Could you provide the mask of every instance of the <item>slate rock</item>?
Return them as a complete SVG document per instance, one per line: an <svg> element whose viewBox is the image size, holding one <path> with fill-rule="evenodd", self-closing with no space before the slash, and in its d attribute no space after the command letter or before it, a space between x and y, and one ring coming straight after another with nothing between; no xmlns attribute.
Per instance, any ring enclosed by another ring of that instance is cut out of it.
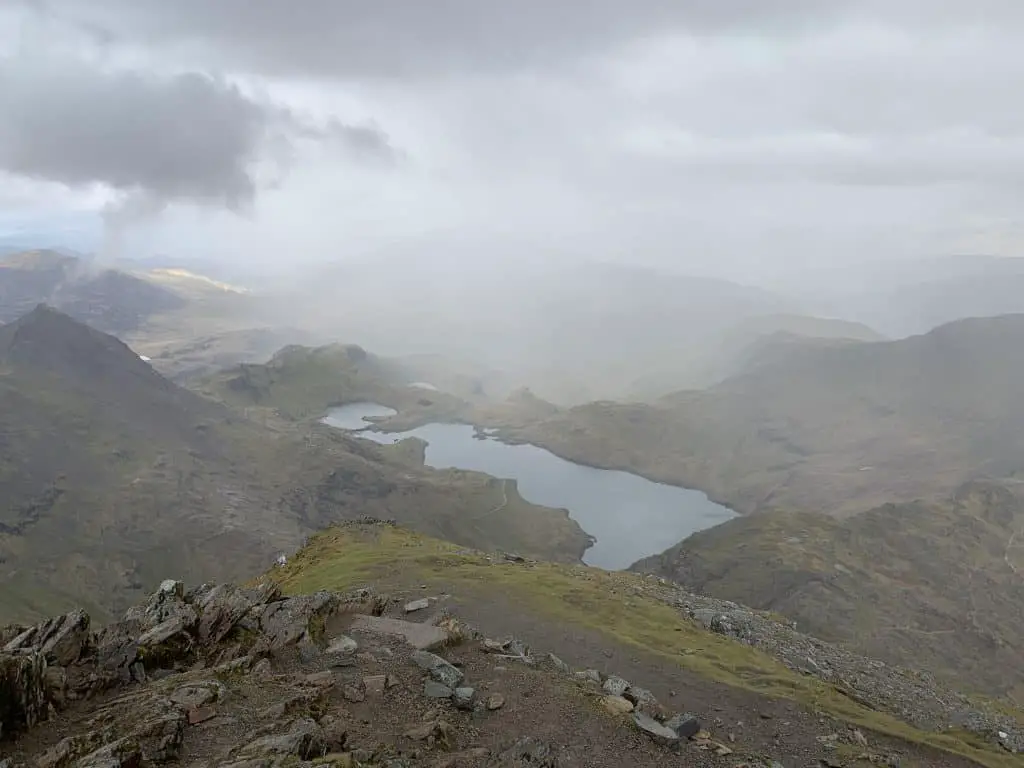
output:
<svg viewBox="0 0 1024 768"><path fill-rule="evenodd" d="M678 742L680 737L676 731L641 712L633 712L633 720L638 728L646 733L658 743L667 744Z"/></svg>
<svg viewBox="0 0 1024 768"><path fill-rule="evenodd" d="M439 699L448 699L452 697L454 693L453 689L445 685L434 680L429 679L424 682L424 693L428 698Z"/></svg>
<svg viewBox="0 0 1024 768"><path fill-rule="evenodd" d="M234 585L227 584L214 587L203 595L198 603L203 611L198 624L198 637L201 642L212 644L218 643L233 630L237 623L254 605L253 597Z"/></svg>
<svg viewBox="0 0 1024 768"><path fill-rule="evenodd" d="M664 725L674 731L680 738L687 739L694 738L701 730L701 724L697 717L688 713L678 714L665 721Z"/></svg>
<svg viewBox="0 0 1024 768"><path fill-rule="evenodd" d="M86 611L75 610L63 615L53 618L20 633L3 647L3 651L30 650L38 650L44 655L48 663L66 667L78 660L85 650L89 640L90 618Z"/></svg>
<svg viewBox="0 0 1024 768"><path fill-rule="evenodd" d="M413 648L419 650L430 650L442 647L448 640L448 634L443 628L428 624L411 622L385 617L358 615L351 622L351 630L379 634L389 636L400 637Z"/></svg>
<svg viewBox="0 0 1024 768"><path fill-rule="evenodd" d="M473 709L475 693L475 689L471 687L459 687L454 690L452 699L454 704L457 709L465 710L469 711Z"/></svg>
<svg viewBox="0 0 1024 768"><path fill-rule="evenodd" d="M406 614L411 613L429 608L431 602L426 598L421 598L416 600L406 603L404 607L404 611Z"/></svg>
<svg viewBox="0 0 1024 768"><path fill-rule="evenodd" d="M602 689L608 694L614 696L623 696L630 687L629 682L618 676L609 676L604 682Z"/></svg>
<svg viewBox="0 0 1024 768"><path fill-rule="evenodd" d="M323 729L311 719L302 718L294 722L286 734L265 736L254 741L242 748L241 756L251 756L292 755L308 761L320 757L326 753L326 743Z"/></svg>
<svg viewBox="0 0 1024 768"><path fill-rule="evenodd" d="M425 671L436 681L451 688L457 687L464 678L464 674L444 659L432 653L425 651L414 651L410 657L411 661Z"/></svg>

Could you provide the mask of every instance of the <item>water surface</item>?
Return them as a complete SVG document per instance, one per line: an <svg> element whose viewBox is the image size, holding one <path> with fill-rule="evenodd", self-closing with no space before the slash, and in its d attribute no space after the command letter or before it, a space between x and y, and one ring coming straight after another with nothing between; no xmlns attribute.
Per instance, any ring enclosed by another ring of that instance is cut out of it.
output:
<svg viewBox="0 0 1024 768"><path fill-rule="evenodd" d="M332 409L323 422L347 430L362 430L359 436L386 444L414 436L427 442L425 464L435 468L456 468L478 471L500 478L515 479L521 497L535 504L565 509L596 542L584 555L584 563L608 569L623 569L642 558L662 552L692 534L734 518L736 513L709 500L704 493L651 481L628 472L587 467L559 457L544 449L531 444L508 445L489 435L478 436L472 426L435 423L401 433L384 433L364 429L370 424L363 417L394 415L394 410L373 403L358 403Z"/></svg>

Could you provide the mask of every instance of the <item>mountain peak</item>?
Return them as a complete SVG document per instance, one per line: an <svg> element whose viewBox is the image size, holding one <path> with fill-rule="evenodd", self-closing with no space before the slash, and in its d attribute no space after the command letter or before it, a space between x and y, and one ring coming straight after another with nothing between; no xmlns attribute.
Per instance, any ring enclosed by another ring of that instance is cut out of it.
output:
<svg viewBox="0 0 1024 768"><path fill-rule="evenodd" d="M28 313L0 328L0 360L9 364L24 366L73 379L105 379L119 371L149 378L163 388L167 382L120 340L82 323L44 303L40 303Z"/></svg>

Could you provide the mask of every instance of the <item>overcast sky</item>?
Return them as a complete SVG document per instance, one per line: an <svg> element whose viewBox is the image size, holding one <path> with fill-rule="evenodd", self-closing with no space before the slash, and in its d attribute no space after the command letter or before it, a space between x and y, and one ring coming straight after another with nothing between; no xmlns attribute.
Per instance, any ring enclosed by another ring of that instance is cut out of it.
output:
<svg viewBox="0 0 1024 768"><path fill-rule="evenodd" d="M1024 255L1024 102L1019 95L1024 76L1024 3L1016 0L524 0L291 0L8 0L0 5L0 232L108 229L104 248L214 257L259 267L362 256L398 246L426 257L500 258L533 248L551 258L597 257L672 266L684 271L751 277L817 265L968 251Z"/></svg>

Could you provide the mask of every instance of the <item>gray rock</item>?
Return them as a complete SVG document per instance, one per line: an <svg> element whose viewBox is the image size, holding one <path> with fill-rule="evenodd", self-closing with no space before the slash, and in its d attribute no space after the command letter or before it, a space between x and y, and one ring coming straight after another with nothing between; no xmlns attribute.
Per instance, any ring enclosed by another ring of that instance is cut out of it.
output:
<svg viewBox="0 0 1024 768"><path fill-rule="evenodd" d="M358 643L350 637L344 635L340 635L330 640L324 654L331 656L347 657L354 654L358 649Z"/></svg>
<svg viewBox="0 0 1024 768"><path fill-rule="evenodd" d="M463 673L441 657L426 651L414 651L410 658L412 662L428 673L436 681L451 688L457 687L464 678Z"/></svg>
<svg viewBox="0 0 1024 768"><path fill-rule="evenodd" d="M77 661L82 654L89 640L90 616L82 610L75 610L24 631L4 646L4 651L37 649L44 654L48 663L67 666Z"/></svg>
<svg viewBox="0 0 1024 768"><path fill-rule="evenodd" d="M630 687L629 682L622 678L617 676L609 676L604 682L602 689L611 696L623 696Z"/></svg>
<svg viewBox="0 0 1024 768"><path fill-rule="evenodd" d="M448 640L448 634L444 629L431 625L406 621L384 617L357 615L351 623L351 630L403 638L407 644L418 650L431 650L442 647Z"/></svg>
<svg viewBox="0 0 1024 768"><path fill-rule="evenodd" d="M678 714L665 721L664 725L674 731L680 738L687 739L691 738L697 734L701 729L701 725L697 717L688 713Z"/></svg>
<svg viewBox="0 0 1024 768"><path fill-rule="evenodd" d="M319 592L312 595L293 597L265 605L259 615L259 627L263 637L257 646L260 650L276 651L304 640L314 641L310 631L315 618L319 624L339 608L339 599L336 594L325 592Z"/></svg>
<svg viewBox="0 0 1024 768"><path fill-rule="evenodd" d="M456 708L469 711L473 709L475 693L475 689L471 687L460 687L455 689L452 699Z"/></svg>
<svg viewBox="0 0 1024 768"><path fill-rule="evenodd" d="M198 637L202 643L217 643L230 633L237 623L255 605L252 596L246 591L232 585L220 585L205 593L198 602L203 611L198 626Z"/></svg>
<svg viewBox="0 0 1024 768"><path fill-rule="evenodd" d="M454 692L453 689L434 680L427 679L424 684L424 693L428 698L441 699L447 699L452 697Z"/></svg>
<svg viewBox="0 0 1024 768"><path fill-rule="evenodd" d="M711 609L696 609L691 612L691 616L698 622L703 625L705 629L711 629L713 622L719 614L719 612Z"/></svg>
<svg viewBox="0 0 1024 768"><path fill-rule="evenodd" d="M309 760L321 757L326 753L326 742L323 730L318 724L307 718L302 718L294 722L286 734L266 736L255 740L242 748L240 755L246 757L280 755L293 755L305 760Z"/></svg>
<svg viewBox="0 0 1024 768"><path fill-rule="evenodd" d="M628 700L634 704L638 708L657 705L656 697L648 690L635 686L631 685L623 695Z"/></svg>
<svg viewBox="0 0 1024 768"><path fill-rule="evenodd" d="M571 667L553 653L548 653L548 659L555 669L564 674L571 674L572 672Z"/></svg>
<svg viewBox="0 0 1024 768"><path fill-rule="evenodd" d="M193 636L188 632L189 616L180 613L157 625L139 637L137 642L139 658L147 669L170 665L186 657L192 650L194 645ZM191 606L185 606L192 612Z"/></svg>
<svg viewBox="0 0 1024 768"><path fill-rule="evenodd" d="M634 712L632 716L634 722L640 730L642 730L659 743L670 744L677 742L680 738L676 731L660 723L649 716L641 712Z"/></svg>
<svg viewBox="0 0 1024 768"><path fill-rule="evenodd" d="M589 669L577 672L573 675L578 679L584 682L591 682L600 685L602 681L600 673L594 669Z"/></svg>
<svg viewBox="0 0 1024 768"><path fill-rule="evenodd" d="M199 616L193 607L184 601L184 587L181 582L166 580L144 605L133 607L124 614L123 623L129 627L134 626L143 633L176 617L182 617L185 629L192 630Z"/></svg>
<svg viewBox="0 0 1024 768"><path fill-rule="evenodd" d="M504 695L496 692L489 695L486 701L486 708L490 711L494 711L503 708L506 700Z"/></svg>
<svg viewBox="0 0 1024 768"><path fill-rule="evenodd" d="M404 607L404 611L406 614L422 610L429 608L430 602L428 598L422 598L406 603Z"/></svg>

